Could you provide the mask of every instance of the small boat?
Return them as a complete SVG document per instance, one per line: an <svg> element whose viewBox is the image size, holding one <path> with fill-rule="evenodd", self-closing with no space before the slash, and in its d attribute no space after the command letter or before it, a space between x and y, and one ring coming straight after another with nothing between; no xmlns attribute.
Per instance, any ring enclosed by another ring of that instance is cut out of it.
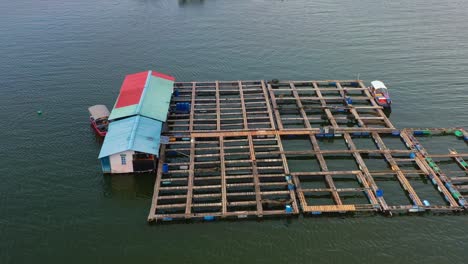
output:
<svg viewBox="0 0 468 264"><path fill-rule="evenodd" d="M107 134L108 124L108 118L110 114L110 112L109 111L105 105L95 105L88 108L90 115L90 121L93 128L98 135L103 137Z"/></svg>
<svg viewBox="0 0 468 264"><path fill-rule="evenodd" d="M368 87L374 98L377 104L385 108L389 108L391 105L391 101L387 88L384 84L383 82L376 80L371 82L371 86L369 87Z"/></svg>

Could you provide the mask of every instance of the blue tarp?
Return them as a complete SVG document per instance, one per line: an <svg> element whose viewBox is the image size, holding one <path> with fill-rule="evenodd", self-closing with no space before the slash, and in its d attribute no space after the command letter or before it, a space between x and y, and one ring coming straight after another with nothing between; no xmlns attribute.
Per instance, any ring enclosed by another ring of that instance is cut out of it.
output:
<svg viewBox="0 0 468 264"><path fill-rule="evenodd" d="M105 137L99 156L101 158L125 151L131 150L155 155L159 157L160 137L163 123L153 119L141 116L135 116L112 122L109 125L108 131Z"/></svg>

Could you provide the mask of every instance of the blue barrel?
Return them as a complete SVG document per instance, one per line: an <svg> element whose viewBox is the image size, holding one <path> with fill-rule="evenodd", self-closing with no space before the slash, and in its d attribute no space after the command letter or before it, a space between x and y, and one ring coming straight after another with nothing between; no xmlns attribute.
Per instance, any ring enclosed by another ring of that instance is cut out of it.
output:
<svg viewBox="0 0 468 264"><path fill-rule="evenodd" d="M425 200L423 200L423 204L426 206L430 206L430 205L429 201Z"/></svg>
<svg viewBox="0 0 468 264"><path fill-rule="evenodd" d="M345 100L347 104L352 104L353 102L351 98L352 97L346 97Z"/></svg>
<svg viewBox="0 0 468 264"><path fill-rule="evenodd" d="M288 176L285 176L286 181L290 181L291 180L291 176L290 175L286 175Z"/></svg>
<svg viewBox="0 0 468 264"><path fill-rule="evenodd" d="M170 217L165 217L161 220L166 221L171 221L174 219Z"/></svg>
<svg viewBox="0 0 468 264"><path fill-rule="evenodd" d="M180 90L176 89L174 91L174 96L177 97L179 96L179 91Z"/></svg>
<svg viewBox="0 0 468 264"><path fill-rule="evenodd" d="M169 169L169 165L166 163L164 163L162 167L163 174L164 173L168 173Z"/></svg>
<svg viewBox="0 0 468 264"><path fill-rule="evenodd" d="M204 216L204 220L207 221L214 221L215 219L215 217L214 216L206 215L208 216Z"/></svg>
<svg viewBox="0 0 468 264"><path fill-rule="evenodd" d="M183 107L183 104L185 103L179 102L177 103L176 104L176 111L182 111Z"/></svg>
<svg viewBox="0 0 468 264"><path fill-rule="evenodd" d="M467 141L468 141L468 136L464 136L464 140Z"/></svg>
<svg viewBox="0 0 468 264"><path fill-rule="evenodd" d="M336 82L329 82L329 86L335 86L336 88Z"/></svg>
<svg viewBox="0 0 468 264"><path fill-rule="evenodd" d="M425 133L422 131L416 130L412 132L414 133L412 134L417 135L422 135Z"/></svg>
<svg viewBox="0 0 468 264"><path fill-rule="evenodd" d="M400 135L400 131L398 130L394 130L396 131L392 131L392 135L395 136L399 136Z"/></svg>
<svg viewBox="0 0 468 264"><path fill-rule="evenodd" d="M288 189L290 190L294 190L295 187L294 184L288 184Z"/></svg>
<svg viewBox="0 0 468 264"><path fill-rule="evenodd" d="M368 136L371 134L368 132L363 132L362 131L361 136Z"/></svg>
<svg viewBox="0 0 468 264"><path fill-rule="evenodd" d="M191 107L190 103L186 102L180 102L176 103L176 111L181 112L189 112Z"/></svg>
<svg viewBox="0 0 468 264"><path fill-rule="evenodd" d="M411 158L409 159L414 159L416 157L415 153L410 153L409 157Z"/></svg>
<svg viewBox="0 0 468 264"><path fill-rule="evenodd" d="M383 197L383 190L379 189L377 189L376 192L377 197Z"/></svg>
<svg viewBox="0 0 468 264"><path fill-rule="evenodd" d="M293 209L291 205L286 205L285 208L285 212L288 213L293 213Z"/></svg>

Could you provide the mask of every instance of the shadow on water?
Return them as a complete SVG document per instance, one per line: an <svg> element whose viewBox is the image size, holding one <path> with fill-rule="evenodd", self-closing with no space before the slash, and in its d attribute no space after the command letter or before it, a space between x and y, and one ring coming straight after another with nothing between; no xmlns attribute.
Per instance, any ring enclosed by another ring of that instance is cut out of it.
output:
<svg viewBox="0 0 468 264"><path fill-rule="evenodd" d="M390 107L387 107L383 108L383 110L384 114L388 117L390 117L390 116L392 112L392 108Z"/></svg>
<svg viewBox="0 0 468 264"><path fill-rule="evenodd" d="M106 197L110 197L133 198L151 198L153 194L153 190L155 179L155 175L151 173L146 173L142 174L133 174L111 175L103 175L104 184L103 185L103 191Z"/></svg>
<svg viewBox="0 0 468 264"><path fill-rule="evenodd" d="M102 145L104 141L104 137L102 137L97 134L96 133L93 129L94 128L90 127L90 133L92 136L95 142L96 143L100 146L102 146Z"/></svg>

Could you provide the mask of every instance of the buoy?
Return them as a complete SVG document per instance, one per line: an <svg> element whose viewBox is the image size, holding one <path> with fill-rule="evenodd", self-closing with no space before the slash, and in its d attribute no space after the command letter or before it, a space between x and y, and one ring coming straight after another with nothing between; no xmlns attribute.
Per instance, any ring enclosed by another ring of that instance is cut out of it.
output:
<svg viewBox="0 0 468 264"><path fill-rule="evenodd" d="M204 220L207 221L214 221L215 219L215 217L214 216L206 215L208 216L204 216Z"/></svg>
<svg viewBox="0 0 468 264"><path fill-rule="evenodd" d="M423 200L423 204L426 206L430 206L430 205L429 201L425 200Z"/></svg>
<svg viewBox="0 0 468 264"><path fill-rule="evenodd" d="M461 137L463 136L463 132L459 130L457 130L454 132L455 136L460 137Z"/></svg>
<svg viewBox="0 0 468 264"><path fill-rule="evenodd" d="M379 189L377 189L376 192L377 197L383 197L383 190Z"/></svg>
<svg viewBox="0 0 468 264"><path fill-rule="evenodd" d="M37 113L38 115L42 115L42 111L40 110L38 110Z"/></svg>

